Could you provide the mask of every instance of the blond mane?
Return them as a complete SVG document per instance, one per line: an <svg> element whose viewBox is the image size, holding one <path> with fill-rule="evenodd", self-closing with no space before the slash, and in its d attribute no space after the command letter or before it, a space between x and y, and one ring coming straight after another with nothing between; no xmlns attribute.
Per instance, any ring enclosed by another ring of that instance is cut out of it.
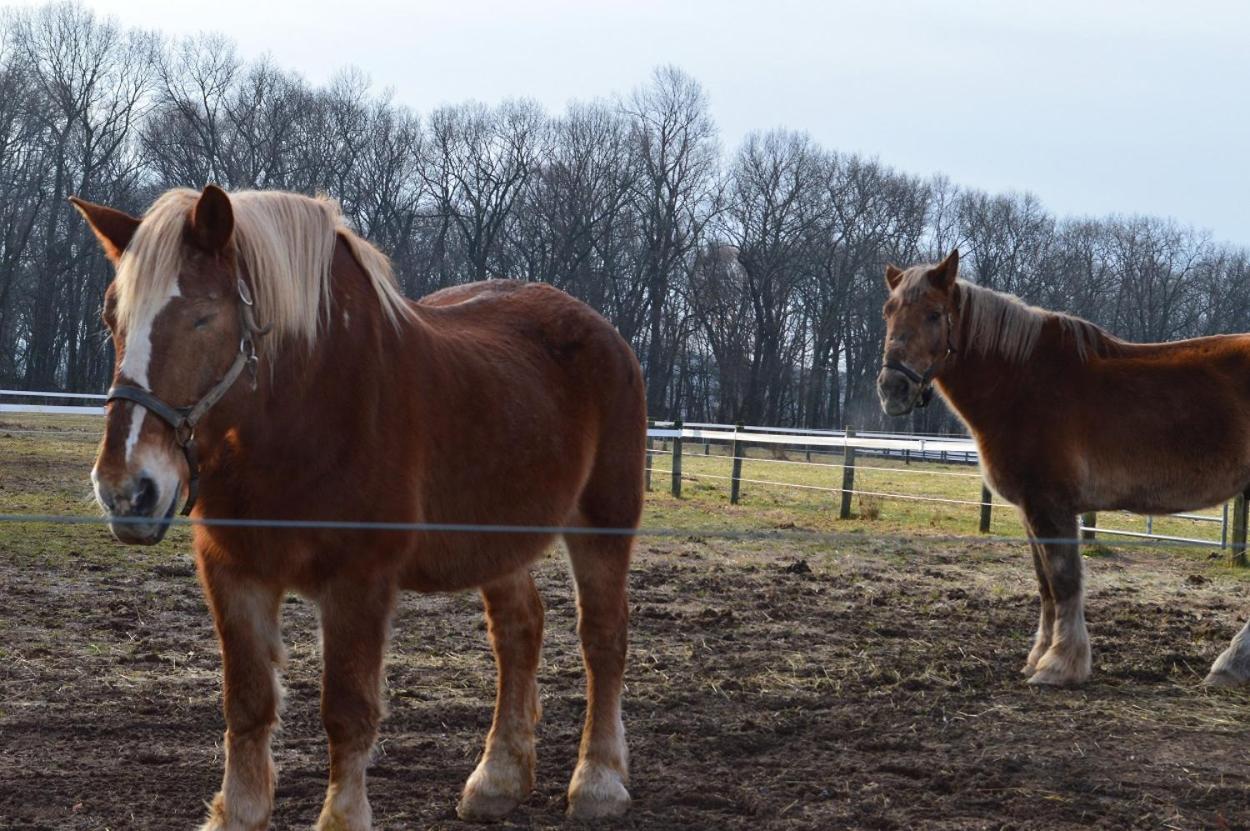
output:
<svg viewBox="0 0 1250 831"><path fill-rule="evenodd" d="M337 238L342 237L367 275L385 314L393 325L409 313L409 307L394 278L387 257L351 230L334 199L274 191L244 191L229 194L234 217L233 241L239 261L250 274L259 322L272 325L275 336L261 339L261 344L270 350L287 337L313 344L330 311L330 273ZM117 266L117 318L123 327L153 315L170 295L183 268L185 223L200 193L189 189L172 189L152 204Z"/></svg>
<svg viewBox="0 0 1250 831"><path fill-rule="evenodd" d="M996 354L1014 362L1025 362L1034 352L1044 325L1049 321L1056 321L1071 340L1081 361L1087 360L1091 354L1101 354L1103 346L1110 345L1112 338L1097 325L1079 318L1029 305L1013 295L995 291L960 280L961 316L966 321L965 334L968 347L986 354Z"/></svg>
<svg viewBox="0 0 1250 831"><path fill-rule="evenodd" d="M958 278L960 313L964 330L963 345L965 349L988 355L997 355L1016 363L1027 361L1035 350L1043 328L1048 321L1056 321L1070 339L1081 361L1087 360L1093 354L1105 354L1120 342L1095 324L1073 316L1029 305L1015 296L985 288ZM908 270L902 277L901 291L908 300L915 300L929 290L928 274L934 266L916 266Z"/></svg>

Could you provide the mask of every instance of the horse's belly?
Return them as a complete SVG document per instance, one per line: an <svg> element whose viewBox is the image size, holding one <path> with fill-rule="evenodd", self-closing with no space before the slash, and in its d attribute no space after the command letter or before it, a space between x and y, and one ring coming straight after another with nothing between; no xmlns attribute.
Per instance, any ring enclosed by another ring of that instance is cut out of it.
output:
<svg viewBox="0 0 1250 831"><path fill-rule="evenodd" d="M1119 509L1148 514L1166 514L1205 508L1227 500L1244 488L1248 479L1245 467L1221 463L1205 466L1196 464L1194 460L1175 460L1171 463L1160 460L1147 466L1136 466L1137 470L1126 470L1114 475L1097 476L1096 486L1089 495L1089 509Z"/></svg>
<svg viewBox="0 0 1250 831"><path fill-rule="evenodd" d="M480 587L528 566L543 555L555 541L552 535L496 533L435 532L427 535L418 545L400 573L400 587L406 590L422 592L451 592Z"/></svg>

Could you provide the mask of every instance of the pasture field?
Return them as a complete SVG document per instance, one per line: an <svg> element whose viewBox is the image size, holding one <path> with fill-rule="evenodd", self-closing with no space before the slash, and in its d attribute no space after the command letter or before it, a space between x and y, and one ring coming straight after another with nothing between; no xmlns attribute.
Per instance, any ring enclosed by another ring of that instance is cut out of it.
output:
<svg viewBox="0 0 1250 831"><path fill-rule="evenodd" d="M624 716L632 750L633 811L607 829L925 829L1250 828L1250 692L1202 689L1198 683L1250 610L1250 575L1226 567L1216 551L1132 547L1110 539L1086 557L1095 679L1081 690L1033 690L1019 674L1037 618L1035 581L1025 545L976 536L977 507L857 498L855 520L836 520L837 494L744 484L742 504L730 507L726 479L687 481L682 501L667 495L667 475L656 472L644 524L684 532L640 539L631 581L633 620ZM0 829L159 829L195 827L222 771L219 659L182 528L154 549L114 544L103 526L0 525ZM370 777L370 793L378 829L463 828L454 815L455 800L481 749L493 705L494 671L476 595L408 596L400 602L387 669L389 712ZM558 549L534 567L547 606L537 791L501 828L559 827L580 730L583 675L576 644L572 587ZM0 416L0 513L95 513L87 481L99 420ZM283 725L274 743L279 775L274 828L307 828L320 808L326 776L324 736L317 711L319 680L315 615L307 602L291 597L283 610L289 658ZM859 471L857 488L978 499L978 479ZM837 487L842 471L752 460L743 476ZM686 456L687 473L728 476L728 460ZM996 506L994 532L1016 535L1014 513ZM759 532L745 539L716 536L715 529ZM823 539L800 539L803 530L826 532Z"/></svg>

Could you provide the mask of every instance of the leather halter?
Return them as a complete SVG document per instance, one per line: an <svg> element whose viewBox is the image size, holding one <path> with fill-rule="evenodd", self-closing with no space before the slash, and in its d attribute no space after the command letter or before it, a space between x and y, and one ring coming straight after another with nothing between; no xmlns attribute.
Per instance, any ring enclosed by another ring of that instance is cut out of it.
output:
<svg viewBox="0 0 1250 831"><path fill-rule="evenodd" d="M944 354L939 358L931 363L927 370L922 374L915 371L900 361L891 359L883 362L883 368L900 372L912 382L918 386L918 393L915 398L914 407L923 408L928 406L932 399L933 392L931 384L937 374L951 356L958 353L953 343L952 336L953 329L949 310L945 314L947 348Z"/></svg>
<svg viewBox="0 0 1250 831"><path fill-rule="evenodd" d="M256 323L253 298L247 284L239 277L238 290L242 334L238 355L221 380L206 392L195 404L183 407L172 407L150 391L140 387L127 385L115 385L107 392L107 401L124 400L142 407L172 427L176 444L183 450L188 466L188 496L182 511L183 516L189 515L196 502L199 482L198 449L195 439L195 428L204 415L224 397L245 370L250 371L254 391L256 384L256 372L258 360L253 339L269 332L272 326L261 326Z"/></svg>

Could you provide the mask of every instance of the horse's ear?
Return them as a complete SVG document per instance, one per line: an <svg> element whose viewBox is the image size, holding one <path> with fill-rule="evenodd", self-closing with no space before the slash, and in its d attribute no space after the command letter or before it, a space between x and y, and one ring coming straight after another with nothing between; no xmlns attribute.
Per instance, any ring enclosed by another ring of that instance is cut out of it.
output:
<svg viewBox="0 0 1250 831"><path fill-rule="evenodd" d="M206 186L191 212L191 235L198 246L210 253L217 253L223 250L230 241L234 227L233 211L228 195L220 188L211 184Z"/></svg>
<svg viewBox="0 0 1250 831"><path fill-rule="evenodd" d="M891 264L885 265L885 281L889 290L892 291L897 287L904 273L904 271Z"/></svg>
<svg viewBox="0 0 1250 831"><path fill-rule="evenodd" d="M85 219L99 242L107 258L116 265L125 249L129 244L142 220L121 211L105 206L96 204L71 196L69 201Z"/></svg>
<svg viewBox="0 0 1250 831"><path fill-rule="evenodd" d="M944 260L932 269L928 275L933 286L944 291L949 291L951 287L955 285L958 276L959 260L959 254L958 249L953 249Z"/></svg>

